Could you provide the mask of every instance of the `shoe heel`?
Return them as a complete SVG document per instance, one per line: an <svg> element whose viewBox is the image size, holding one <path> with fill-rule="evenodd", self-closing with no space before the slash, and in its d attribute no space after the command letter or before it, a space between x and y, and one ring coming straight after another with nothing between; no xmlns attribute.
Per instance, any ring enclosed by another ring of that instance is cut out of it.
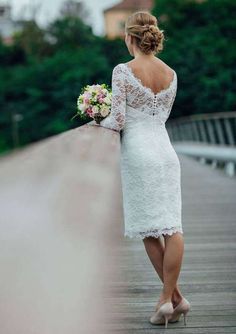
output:
<svg viewBox="0 0 236 334"><path fill-rule="evenodd" d="M168 322L168 316L165 316L165 328L167 328Z"/></svg>
<svg viewBox="0 0 236 334"><path fill-rule="evenodd" d="M186 327L187 321L187 312L185 313L183 313L184 320L184 324Z"/></svg>

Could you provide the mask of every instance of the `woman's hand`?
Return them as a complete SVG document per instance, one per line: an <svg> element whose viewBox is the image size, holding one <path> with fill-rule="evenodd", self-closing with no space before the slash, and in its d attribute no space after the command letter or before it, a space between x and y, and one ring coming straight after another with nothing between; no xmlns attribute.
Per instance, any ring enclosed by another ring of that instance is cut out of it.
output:
<svg viewBox="0 0 236 334"><path fill-rule="evenodd" d="M93 120L85 124L92 126L99 127L103 127L101 126L97 123L95 122L97 121ZM116 133L118 132L118 133L120 132L114 129L108 128L107 129L112 131ZM106 128L105 126L104 128Z"/></svg>
<svg viewBox="0 0 236 334"><path fill-rule="evenodd" d="M95 120L93 120L91 121L86 124L94 126L98 126L98 125Z"/></svg>

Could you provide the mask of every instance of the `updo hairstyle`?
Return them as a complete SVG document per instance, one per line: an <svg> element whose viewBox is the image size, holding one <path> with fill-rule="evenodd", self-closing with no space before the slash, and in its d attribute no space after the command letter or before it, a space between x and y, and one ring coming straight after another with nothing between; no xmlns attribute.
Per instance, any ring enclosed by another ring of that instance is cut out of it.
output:
<svg viewBox="0 0 236 334"><path fill-rule="evenodd" d="M125 31L128 35L133 36L137 46L143 53L147 54L154 53L154 54L160 52L163 48L163 43L164 37L163 30L160 30L157 25L157 21L156 17L152 15L148 12L144 12L140 11L141 12L136 12L129 16L126 22L125 27Z"/></svg>

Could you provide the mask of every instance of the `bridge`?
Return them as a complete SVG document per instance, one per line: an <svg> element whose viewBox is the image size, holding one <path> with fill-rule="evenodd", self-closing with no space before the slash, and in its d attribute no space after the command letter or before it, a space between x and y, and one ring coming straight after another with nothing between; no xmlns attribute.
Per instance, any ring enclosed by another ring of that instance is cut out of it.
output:
<svg viewBox="0 0 236 334"><path fill-rule="evenodd" d="M161 283L147 257L142 241L126 239L123 235L122 196L119 170L120 136L113 130L87 125L80 127L40 141L1 157L0 162L1 197L0 206L1 210L0 231L1 242L0 261L1 266L0 273L1 280L0 291L0 318L2 334L35 334L114 333L163 333L167 331L178 334L211 333L222 334L236 332L236 269L235 265L236 245L235 241L236 229L236 182L232 172L228 174L219 168L212 169L207 163L201 163L191 155L183 152L183 147L190 152L194 141L186 138L178 139L173 137L174 124L169 124L170 135L179 157L182 169L183 223L185 242L185 250L179 284L183 293L191 303L192 308L187 317L187 326L183 326L183 319L178 323L168 325L167 330L162 326L152 326L149 321L161 289ZM195 146L202 144L196 141Z"/></svg>

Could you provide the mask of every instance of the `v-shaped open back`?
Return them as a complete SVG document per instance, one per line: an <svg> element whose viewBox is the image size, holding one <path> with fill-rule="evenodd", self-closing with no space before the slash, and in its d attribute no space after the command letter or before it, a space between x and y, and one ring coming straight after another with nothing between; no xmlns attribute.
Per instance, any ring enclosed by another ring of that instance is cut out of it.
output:
<svg viewBox="0 0 236 334"><path fill-rule="evenodd" d="M139 78L135 76L131 68L125 63L120 63L114 68L112 78L112 97L111 116L102 121L103 124L114 123L117 129L123 128L125 120L130 124L132 118L132 122L139 121L143 122L148 121L163 125L169 116L176 94L177 88L177 75L173 70L174 75L168 87L156 93L154 93L150 87L146 87Z"/></svg>
<svg viewBox="0 0 236 334"><path fill-rule="evenodd" d="M133 77L140 85L154 96L158 96L160 94L164 93L170 89L174 83L176 78L176 74L174 70L173 71L173 75L172 79L169 84L167 88L161 90L155 93L154 92L151 88L143 84L142 80L135 75L132 68L126 63L124 63L124 64L130 73Z"/></svg>

